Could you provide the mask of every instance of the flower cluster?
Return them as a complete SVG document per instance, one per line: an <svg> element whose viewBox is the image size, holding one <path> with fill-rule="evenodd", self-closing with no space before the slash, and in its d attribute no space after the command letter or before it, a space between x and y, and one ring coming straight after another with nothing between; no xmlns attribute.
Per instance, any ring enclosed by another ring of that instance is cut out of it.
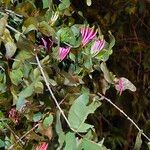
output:
<svg viewBox="0 0 150 150"><path fill-rule="evenodd" d="M94 27L91 28L87 26L88 27L82 27L80 30L81 35L82 39L81 43L82 47L84 47L90 42L95 39L95 40L92 46L91 47L91 54L96 54L101 51L104 47L105 45L105 41L102 39L96 39L97 30L95 31ZM40 46L42 46L49 52L50 49L52 48L53 44L52 38L44 37L42 37L39 41ZM67 46L68 47L59 47L59 57L60 61L63 61L67 56L71 50L71 47Z"/></svg>
<svg viewBox="0 0 150 150"><path fill-rule="evenodd" d="M11 108L11 109L8 113L9 118L15 123L18 124L20 120L19 114L18 113L16 109L17 108Z"/></svg>

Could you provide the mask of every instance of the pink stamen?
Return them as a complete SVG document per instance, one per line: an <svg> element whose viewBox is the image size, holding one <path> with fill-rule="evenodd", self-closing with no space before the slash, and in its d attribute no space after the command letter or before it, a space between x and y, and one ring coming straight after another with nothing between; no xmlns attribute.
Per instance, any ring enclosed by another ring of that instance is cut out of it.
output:
<svg viewBox="0 0 150 150"><path fill-rule="evenodd" d="M123 83L121 79L119 79L119 95L121 95L123 90Z"/></svg>

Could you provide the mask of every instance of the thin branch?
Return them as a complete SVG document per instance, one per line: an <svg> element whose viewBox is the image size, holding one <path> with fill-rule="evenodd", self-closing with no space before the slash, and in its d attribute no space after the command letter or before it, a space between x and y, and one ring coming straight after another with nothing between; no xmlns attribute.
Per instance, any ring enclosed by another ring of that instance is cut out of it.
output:
<svg viewBox="0 0 150 150"><path fill-rule="evenodd" d="M39 124L36 124L35 126L28 131L21 137L13 144L7 149L9 150L13 149L13 147L25 137L32 131L37 127L38 127Z"/></svg>
<svg viewBox="0 0 150 150"><path fill-rule="evenodd" d="M138 131L141 131L143 130L139 128L139 127L128 115L116 105L109 99L101 94L100 93L96 93L102 98L100 99L104 99L105 100L113 106L121 113L135 126L136 127ZM150 143L150 138L144 133L142 131L142 134Z"/></svg>
<svg viewBox="0 0 150 150"><path fill-rule="evenodd" d="M7 24L6 27L15 32L23 36L25 35L14 28Z"/></svg>
<svg viewBox="0 0 150 150"><path fill-rule="evenodd" d="M6 12L10 14L12 14L18 17L22 18L23 16L19 14L18 14L11 10L5 9Z"/></svg>
<svg viewBox="0 0 150 150"><path fill-rule="evenodd" d="M36 56L36 60L42 75L44 79L46 85L48 89L51 96L59 110L64 118L69 127L74 131L74 129L72 129L70 124L68 120L60 106L58 102L57 101L56 97L55 97L51 88L48 81L47 80L47 79L44 73L43 69L39 60L38 56L36 54L35 58Z"/></svg>
<svg viewBox="0 0 150 150"><path fill-rule="evenodd" d="M3 122L7 129L10 130L10 131L14 136L16 139L20 141L18 142L20 142L24 145L25 144L22 140L19 140L19 138L19 136L13 131L9 125Z"/></svg>

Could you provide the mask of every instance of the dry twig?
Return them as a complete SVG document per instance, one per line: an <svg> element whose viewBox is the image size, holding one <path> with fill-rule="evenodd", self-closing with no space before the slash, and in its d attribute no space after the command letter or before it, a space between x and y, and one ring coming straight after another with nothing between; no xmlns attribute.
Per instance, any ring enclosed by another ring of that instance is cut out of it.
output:
<svg viewBox="0 0 150 150"><path fill-rule="evenodd" d="M99 93L97 93L99 97L100 95L101 99L103 99L107 101L109 103L114 107L122 114L136 127L139 132L143 130L139 128L139 127L128 115L115 104L109 99L101 94ZM142 135L150 142L150 138L143 132L142 131Z"/></svg>

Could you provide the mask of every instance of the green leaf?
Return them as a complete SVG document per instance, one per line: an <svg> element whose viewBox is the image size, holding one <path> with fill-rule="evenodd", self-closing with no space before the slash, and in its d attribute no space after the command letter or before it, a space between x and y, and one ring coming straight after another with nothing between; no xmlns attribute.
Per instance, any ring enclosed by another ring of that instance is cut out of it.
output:
<svg viewBox="0 0 150 150"><path fill-rule="evenodd" d="M4 93L6 90L6 75L4 71L0 71L0 89L1 93Z"/></svg>
<svg viewBox="0 0 150 150"><path fill-rule="evenodd" d="M6 15L0 19L0 38L2 36L5 30L7 22L7 15Z"/></svg>
<svg viewBox="0 0 150 150"><path fill-rule="evenodd" d="M58 7L60 9L58 10L63 10L69 7L71 3L70 4L70 0L61 0L61 2Z"/></svg>
<svg viewBox="0 0 150 150"><path fill-rule="evenodd" d="M47 128L51 125L53 121L53 117L51 113L49 116L44 119L43 124L45 128Z"/></svg>
<svg viewBox="0 0 150 150"><path fill-rule="evenodd" d="M108 149L103 146L102 145L102 144L95 143L94 141L89 140L85 138L83 138L81 145L82 145L82 149L87 150L106 150Z"/></svg>
<svg viewBox="0 0 150 150"><path fill-rule="evenodd" d="M74 54L73 53L69 53L69 58L73 61L75 62L75 58L76 58Z"/></svg>
<svg viewBox="0 0 150 150"><path fill-rule="evenodd" d="M57 111L56 116L56 125L55 129L56 127L56 133L59 135L62 131L63 133L62 125L61 124L60 115L61 115L59 111Z"/></svg>
<svg viewBox="0 0 150 150"><path fill-rule="evenodd" d="M43 91L44 87L42 82L39 81L34 84L34 89L35 93L43 93Z"/></svg>
<svg viewBox="0 0 150 150"><path fill-rule="evenodd" d="M110 44L109 45L109 50L111 50L115 44L115 39L111 32L109 31Z"/></svg>
<svg viewBox="0 0 150 150"><path fill-rule="evenodd" d="M84 93L76 99L72 106L71 107L69 111L68 120L70 123L72 128L73 128L78 132L87 132L88 129L93 127L93 126L86 123L84 123L86 119L89 114L94 113L94 112L100 105L101 104L97 101L93 101L90 105L87 106L87 105L89 101L89 93L86 92Z"/></svg>
<svg viewBox="0 0 150 150"><path fill-rule="evenodd" d="M79 30L76 26L72 26L71 28L68 27L62 28L57 32L57 36L59 40L63 43L67 44L67 45L75 48L80 46L81 40L81 38Z"/></svg>
<svg viewBox="0 0 150 150"><path fill-rule="evenodd" d="M16 110L20 111L18 110L20 110L24 107L25 103L25 98L21 96L20 95L16 103Z"/></svg>
<svg viewBox="0 0 150 150"><path fill-rule="evenodd" d="M18 69L20 65L21 67L22 63L24 63L24 61L26 61L33 57L32 53L30 52L32 51L28 51L23 50L19 51L19 54L15 57L16 61L14 61L12 68L14 69Z"/></svg>
<svg viewBox="0 0 150 150"><path fill-rule="evenodd" d="M26 98L32 95L33 93L33 84L30 85L23 90L18 94L21 98L22 97Z"/></svg>
<svg viewBox="0 0 150 150"><path fill-rule="evenodd" d="M42 113L40 112L39 112L33 115L33 121L35 122L39 121L42 117Z"/></svg>
<svg viewBox="0 0 150 150"><path fill-rule="evenodd" d="M25 29L24 34L30 33L28 32L32 31L36 31L37 29L35 25L31 24Z"/></svg>
<svg viewBox="0 0 150 150"><path fill-rule="evenodd" d="M76 150L77 148L77 144L76 140L75 135L74 133L69 132L66 134L65 141L65 145L64 150Z"/></svg>
<svg viewBox="0 0 150 150"><path fill-rule="evenodd" d="M0 118L4 118L4 115L2 111L0 111Z"/></svg>
<svg viewBox="0 0 150 150"><path fill-rule="evenodd" d="M55 32L54 28L51 27L48 23L49 22L43 21L41 23L40 21L38 28L41 33L47 36L50 36L55 35L56 30Z"/></svg>
<svg viewBox="0 0 150 150"><path fill-rule="evenodd" d="M10 73L10 78L12 83L17 86L19 84L22 82L23 74L20 68L16 70L12 70Z"/></svg>
<svg viewBox="0 0 150 150"><path fill-rule="evenodd" d="M17 48L15 43L11 41L5 43L6 52L5 56L8 58L11 58L15 53Z"/></svg>
<svg viewBox="0 0 150 150"><path fill-rule="evenodd" d="M56 120L56 124L55 129L56 127L56 132L58 136L59 148L58 146L57 150L61 150L62 147L65 140L65 133L63 131L61 123L60 116L61 115L60 111L57 111L56 117L57 115Z"/></svg>
<svg viewBox="0 0 150 150"><path fill-rule="evenodd" d="M5 142L0 139L0 148L5 147Z"/></svg>
<svg viewBox="0 0 150 150"><path fill-rule="evenodd" d="M134 150L140 150L141 149L142 141L141 136L143 132L144 131L139 131L139 133L137 135L134 147Z"/></svg>
<svg viewBox="0 0 150 150"><path fill-rule="evenodd" d="M43 4L43 9L48 8L49 8L52 2L52 0L42 0Z"/></svg>
<svg viewBox="0 0 150 150"><path fill-rule="evenodd" d="M148 144L148 149L150 150L150 142L146 143Z"/></svg>
<svg viewBox="0 0 150 150"><path fill-rule="evenodd" d="M101 69L104 75L105 80L109 83L112 83L113 85L114 81L114 75L113 77L112 73L110 73L107 67L105 62L102 62L100 66Z"/></svg>
<svg viewBox="0 0 150 150"><path fill-rule="evenodd" d="M85 60L84 65L89 71L90 71L94 70L92 68L93 65L92 60L89 56L88 59Z"/></svg>

